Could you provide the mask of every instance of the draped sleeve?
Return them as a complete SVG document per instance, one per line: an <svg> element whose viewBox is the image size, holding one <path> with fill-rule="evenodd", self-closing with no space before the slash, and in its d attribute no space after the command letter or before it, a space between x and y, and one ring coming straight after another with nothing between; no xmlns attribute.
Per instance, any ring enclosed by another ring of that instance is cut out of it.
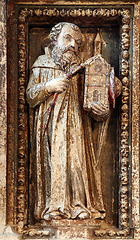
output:
<svg viewBox="0 0 140 240"><path fill-rule="evenodd" d="M52 94L47 91L48 86L48 81L51 81L54 77L55 79L55 70L57 69L55 64L52 58L51 57L49 49L47 48L45 55L42 55L38 57L38 58L33 65L31 70L29 82L26 91L26 98L31 108L37 107L38 106L43 102L47 100L47 98Z"/></svg>
<svg viewBox="0 0 140 240"><path fill-rule="evenodd" d="M45 80L46 81L41 81L41 69L37 68L38 69L33 69L31 75L30 74L30 79L27 87L26 94L27 98L27 102L28 102L31 108L33 108L39 105L47 99L51 94L48 92L47 87L48 84L47 79L47 75ZM44 77L45 79L45 76Z"/></svg>

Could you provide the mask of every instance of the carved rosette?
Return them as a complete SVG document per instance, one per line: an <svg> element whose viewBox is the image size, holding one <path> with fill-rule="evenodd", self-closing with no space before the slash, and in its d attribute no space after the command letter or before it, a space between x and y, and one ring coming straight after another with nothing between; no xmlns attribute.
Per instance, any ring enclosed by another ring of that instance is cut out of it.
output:
<svg viewBox="0 0 140 240"><path fill-rule="evenodd" d="M18 169L17 174L17 221L18 230L19 234L21 232L24 225L25 220L27 217L27 151L26 147L27 137L27 112L25 104L25 93L26 71L26 59L27 55L26 53L27 47L25 43L25 26L23 23L19 23L18 28L18 49L19 47L18 54L18 161L17 165Z"/></svg>
<svg viewBox="0 0 140 240"><path fill-rule="evenodd" d="M121 75L123 87L122 88L122 95L121 116L121 129L120 136L121 134L120 153L120 186L119 190L120 194L120 208L119 206L120 212L119 221L120 227L124 228L128 228L129 226L129 219L128 215L129 207L128 195L129 191L129 172L128 168L129 164L129 148L128 143L129 131L128 126L129 128L129 81L128 77L129 73L129 35L130 25L129 27L130 21L130 11L128 10L123 10L121 13L122 17L121 40L122 59L121 60Z"/></svg>
<svg viewBox="0 0 140 240"><path fill-rule="evenodd" d="M21 10L19 16L20 22L25 22L26 18L26 17L31 16L31 17L34 16L41 17L39 16L58 17L81 17L79 16L83 17L87 16L88 17L111 17L120 16L121 13L119 12L122 10L112 9L104 9L106 8L93 9L89 8L85 9L75 8L77 9L72 9L62 8L64 9L50 8L46 7L45 9L39 9L41 8L35 9L28 9L26 8Z"/></svg>
<svg viewBox="0 0 140 240"><path fill-rule="evenodd" d="M65 8L47 7L44 10L41 6L40 8L33 8L29 9L25 8L21 10L19 14L18 33L18 45L19 49L18 62L18 69L19 73L18 82L18 176L17 183L18 181L17 196L17 224L19 233L24 233L23 228L26 223L27 225L27 187L28 183L26 178L28 173L26 172L27 166L27 112L25 102L25 90L27 82L26 62L27 56L27 50L25 30L25 24L28 19L28 17L34 21L34 16L39 22L41 18L46 18L47 22L49 17L74 17L72 18L80 17L84 19L84 17L93 18L100 17L104 19L104 21L108 20L117 19L122 19L121 33L121 77L123 86L122 89L122 95L121 116L120 123L121 127L120 156L120 171L119 175L120 179L119 194L120 199L119 214L119 224L122 229L116 232L112 231L106 232L103 234L97 231L95 233L96 236L102 236L106 235L113 236L127 236L130 232L129 228L128 207L129 203L128 199L129 185L128 163L129 165L128 154L129 153L128 146L128 136L129 134L128 129L129 115L128 117L129 109L129 82L128 78L129 72L129 35L130 11L127 9L123 9L89 8L79 8L71 9L68 7Z"/></svg>

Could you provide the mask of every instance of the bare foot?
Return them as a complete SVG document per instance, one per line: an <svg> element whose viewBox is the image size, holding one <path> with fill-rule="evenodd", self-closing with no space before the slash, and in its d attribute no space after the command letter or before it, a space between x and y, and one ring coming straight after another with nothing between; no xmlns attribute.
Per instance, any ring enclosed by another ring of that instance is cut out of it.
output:
<svg viewBox="0 0 140 240"><path fill-rule="evenodd" d="M92 218L95 219L104 219L105 217L105 213L104 212L102 213L98 212L96 213L92 213Z"/></svg>
<svg viewBox="0 0 140 240"><path fill-rule="evenodd" d="M52 212L49 214L52 219L57 220L61 220L62 218L61 213L59 211L55 211L53 212Z"/></svg>
<svg viewBox="0 0 140 240"><path fill-rule="evenodd" d="M46 221L50 221L51 219L50 214L46 213L43 217L44 220Z"/></svg>
<svg viewBox="0 0 140 240"><path fill-rule="evenodd" d="M87 212L83 212L79 214L78 217L80 220L88 219L89 217L89 213Z"/></svg>

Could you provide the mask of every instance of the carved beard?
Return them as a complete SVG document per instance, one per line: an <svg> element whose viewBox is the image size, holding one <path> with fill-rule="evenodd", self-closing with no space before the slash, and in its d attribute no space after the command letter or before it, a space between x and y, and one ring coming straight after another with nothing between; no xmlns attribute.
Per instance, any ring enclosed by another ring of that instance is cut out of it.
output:
<svg viewBox="0 0 140 240"><path fill-rule="evenodd" d="M68 72L73 68L76 66L78 66L80 63L80 56L76 53L75 53L73 48L72 47L68 47L62 48L58 47L58 45L57 45L53 48L52 53L52 58L53 58L56 65L61 69L67 73Z"/></svg>

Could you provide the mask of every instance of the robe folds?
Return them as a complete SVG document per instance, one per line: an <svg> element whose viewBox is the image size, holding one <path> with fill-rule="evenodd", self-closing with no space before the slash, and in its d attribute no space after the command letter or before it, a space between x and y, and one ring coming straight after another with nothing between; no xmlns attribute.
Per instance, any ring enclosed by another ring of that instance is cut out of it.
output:
<svg viewBox="0 0 140 240"><path fill-rule="evenodd" d="M90 217L98 214L98 216L105 216L105 211L102 197L100 169L98 162L98 153L101 149L102 136L107 124L106 121L100 122L98 124L98 138L96 142L96 149L94 145L92 121L90 114L82 114L82 110L80 100L78 86L79 77L76 75L69 80L69 84L66 90L57 97L56 103L51 113L49 124L43 137L43 132L47 117L47 112L45 115L44 113L53 97L53 94L48 93L47 89L45 86L46 82L50 81L55 78L64 77L65 73L56 66L48 48L47 52L36 60L32 67L32 71L27 88L27 100L30 106L30 128L31 134L30 138L31 152L30 156L31 166L31 172L33 184L31 197L34 204L33 210L35 219L43 219L44 214L58 211L67 218L74 219L82 212L88 212Z"/></svg>

